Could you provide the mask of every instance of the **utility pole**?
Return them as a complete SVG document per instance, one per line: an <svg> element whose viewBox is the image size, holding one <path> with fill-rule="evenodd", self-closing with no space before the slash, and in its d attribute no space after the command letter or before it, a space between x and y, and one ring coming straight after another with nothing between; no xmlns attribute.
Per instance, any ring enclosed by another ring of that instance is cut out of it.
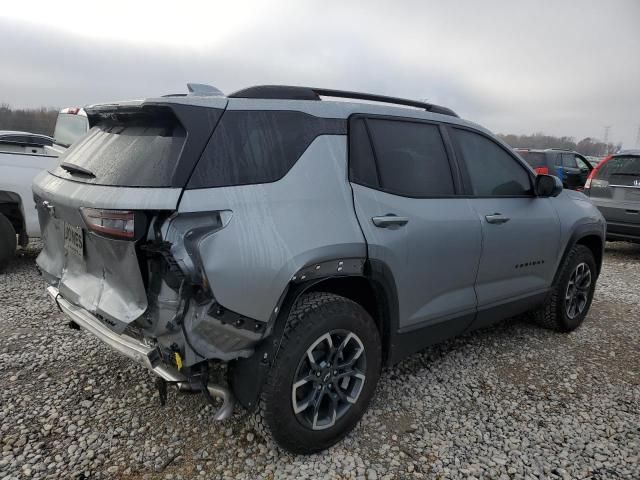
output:
<svg viewBox="0 0 640 480"><path fill-rule="evenodd" d="M636 138L635 147L640 149L640 126L638 126L638 129Z"/></svg>
<svg viewBox="0 0 640 480"><path fill-rule="evenodd" d="M609 153L609 137L611 126L605 126L604 129L604 138L603 140L605 145L605 149L604 156L607 156Z"/></svg>

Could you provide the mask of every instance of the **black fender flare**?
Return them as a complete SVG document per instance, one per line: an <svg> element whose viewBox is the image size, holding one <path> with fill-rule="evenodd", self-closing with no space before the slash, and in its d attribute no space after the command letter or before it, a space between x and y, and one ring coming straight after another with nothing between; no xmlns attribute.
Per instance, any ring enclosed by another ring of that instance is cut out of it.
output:
<svg viewBox="0 0 640 480"><path fill-rule="evenodd" d="M584 223L575 227L568 240L561 257L557 265L552 284L555 284L563 264L572 248L583 239L590 236L595 236L600 239L602 250L599 257L596 257L597 275L600 273L604 254L605 242L606 244L605 235L606 235L602 228L602 225L598 223Z"/></svg>
<svg viewBox="0 0 640 480"><path fill-rule="evenodd" d="M380 327L383 340L383 351L388 352L392 346L389 342L392 337L391 330L398 327L397 318L398 306L395 285L389 267L382 262L368 260L364 258L342 258L323 261L305 266L294 275L283 292L269 322L272 326L270 335L258 344L253 355L247 358L240 358L230 362L228 376L229 382L238 402L251 412L256 406L264 383L278 353L289 314L298 298L306 292L325 281L333 278L360 277L370 281L377 297L386 303Z"/></svg>

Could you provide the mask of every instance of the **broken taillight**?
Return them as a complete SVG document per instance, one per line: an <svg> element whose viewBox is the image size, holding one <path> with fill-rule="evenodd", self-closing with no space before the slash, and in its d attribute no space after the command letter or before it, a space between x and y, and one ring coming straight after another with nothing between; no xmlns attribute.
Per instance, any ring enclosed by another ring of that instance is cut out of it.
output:
<svg viewBox="0 0 640 480"><path fill-rule="evenodd" d="M134 220L135 216L133 211L86 208L82 207L80 210L88 229L102 235L125 239L130 239L134 238Z"/></svg>

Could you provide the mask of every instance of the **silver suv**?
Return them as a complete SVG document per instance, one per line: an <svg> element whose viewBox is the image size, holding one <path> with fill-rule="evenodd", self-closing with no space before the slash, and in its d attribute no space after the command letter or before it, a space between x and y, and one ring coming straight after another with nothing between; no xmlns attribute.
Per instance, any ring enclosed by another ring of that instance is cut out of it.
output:
<svg viewBox="0 0 640 480"><path fill-rule="evenodd" d="M266 426L280 446L294 452L309 453L329 447L349 432L362 416L374 392L381 368L434 343L527 311L544 325L567 333L580 325L589 309L602 259L605 230L603 217L581 192L564 191L557 177L538 175L491 132L459 117L448 108L403 99L305 87L257 86L225 96L211 87L191 86L191 94L93 106L86 109L92 130L63 156L60 165L36 178L34 190L45 245L37 261L59 308L77 325L156 373L161 401L170 382L182 389L198 389L218 405L217 420L231 416L235 400L252 412L256 427ZM216 363L228 363L226 380L213 378L224 369L210 368Z"/></svg>

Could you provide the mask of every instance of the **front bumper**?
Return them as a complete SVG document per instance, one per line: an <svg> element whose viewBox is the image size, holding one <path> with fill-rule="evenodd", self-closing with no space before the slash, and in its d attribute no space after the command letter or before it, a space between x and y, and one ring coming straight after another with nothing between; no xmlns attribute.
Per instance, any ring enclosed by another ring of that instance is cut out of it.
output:
<svg viewBox="0 0 640 480"><path fill-rule="evenodd" d="M105 343L118 352L144 366L166 381L183 385L188 388L188 378L177 370L162 363L161 356L157 350L125 334L117 334L105 326L93 315L84 309L73 304L61 296L57 288L49 286L46 291L56 302L61 311L65 314L75 323ZM222 399L223 404L215 415L215 420L223 420L230 417L233 413L234 399L230 391L223 386L208 384L207 389L211 395Z"/></svg>

